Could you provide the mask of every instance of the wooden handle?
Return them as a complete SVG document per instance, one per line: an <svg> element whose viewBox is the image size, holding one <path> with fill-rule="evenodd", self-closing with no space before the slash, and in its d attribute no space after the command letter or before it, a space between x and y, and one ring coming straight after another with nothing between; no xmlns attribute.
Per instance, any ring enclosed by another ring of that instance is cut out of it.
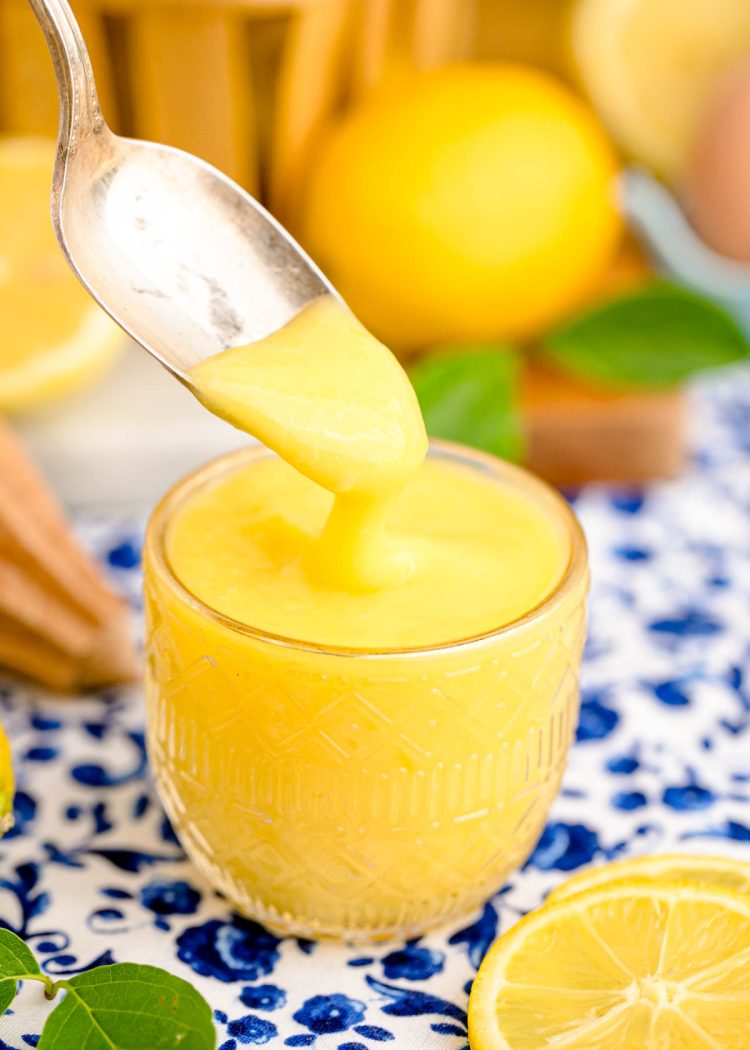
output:
<svg viewBox="0 0 750 1050"><path fill-rule="evenodd" d="M128 611L102 578L101 573L76 543L58 504L6 424L0 419L0 664L59 689L133 679L138 669L127 625Z"/></svg>

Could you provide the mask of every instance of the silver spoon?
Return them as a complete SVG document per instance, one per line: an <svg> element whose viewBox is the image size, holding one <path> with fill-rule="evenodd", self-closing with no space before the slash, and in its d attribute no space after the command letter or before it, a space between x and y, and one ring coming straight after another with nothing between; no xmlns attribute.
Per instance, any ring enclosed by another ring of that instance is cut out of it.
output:
<svg viewBox="0 0 750 1050"><path fill-rule="evenodd" d="M57 78L60 108L59 135L51 198L52 221L62 250L82 283L113 320L189 387L188 368L227 347L258 340L285 324L311 299L336 292L301 248L256 200L221 172L196 157L171 147L115 136L102 117L86 45L67 0L30 0L51 52Z"/></svg>

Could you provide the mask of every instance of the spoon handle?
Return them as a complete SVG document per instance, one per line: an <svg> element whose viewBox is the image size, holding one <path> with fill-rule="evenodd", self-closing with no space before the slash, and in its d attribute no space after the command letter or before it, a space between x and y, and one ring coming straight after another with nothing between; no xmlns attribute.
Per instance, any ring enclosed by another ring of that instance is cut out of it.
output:
<svg viewBox="0 0 750 1050"><path fill-rule="evenodd" d="M63 159L73 154L84 139L105 127L97 95L89 54L76 19L67 0L28 0L44 33L51 53L57 80L60 112L58 138L59 159Z"/></svg>

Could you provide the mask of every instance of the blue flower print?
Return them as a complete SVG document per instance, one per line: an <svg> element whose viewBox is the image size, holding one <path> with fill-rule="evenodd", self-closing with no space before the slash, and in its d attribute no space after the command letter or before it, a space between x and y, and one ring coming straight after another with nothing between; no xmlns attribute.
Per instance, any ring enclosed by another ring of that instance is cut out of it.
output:
<svg viewBox="0 0 750 1050"><path fill-rule="evenodd" d="M372 1041L381 1042L391 1041L396 1038L390 1031L378 1026L365 1024L354 1027L354 1031L361 1036Z"/></svg>
<svg viewBox="0 0 750 1050"><path fill-rule="evenodd" d="M577 742L599 741L609 736L618 725L620 716L615 710L602 703L601 697L594 696L581 702L579 721L576 736Z"/></svg>
<svg viewBox="0 0 750 1050"><path fill-rule="evenodd" d="M673 707L683 707L690 705L690 700L685 690L686 683L677 681L667 681L651 684L650 687L656 699L666 706Z"/></svg>
<svg viewBox="0 0 750 1050"><path fill-rule="evenodd" d="M466 1022L466 1011L455 1004L432 994L387 983L368 976L367 983L374 991L388 1000L386 1004L381 1006L382 1011L390 1016L407 1017L435 1014L452 1018L465 1026Z"/></svg>
<svg viewBox="0 0 750 1050"><path fill-rule="evenodd" d="M229 1035L240 1043L246 1045L253 1044L257 1045L267 1043L279 1033L276 1025L269 1021L253 1015L246 1016L230 1022L227 1030Z"/></svg>
<svg viewBox="0 0 750 1050"><path fill-rule="evenodd" d="M246 1007L270 1012L282 1008L286 1003L286 994L283 989L268 984L253 986L245 986L240 995L240 1000Z"/></svg>
<svg viewBox="0 0 750 1050"><path fill-rule="evenodd" d="M613 552L615 556L622 560L629 562L640 562L649 561L653 554L648 550L642 548L631 546L621 546L614 548Z"/></svg>
<svg viewBox="0 0 750 1050"><path fill-rule="evenodd" d="M271 974L279 958L279 939L256 923L234 915L231 921L211 920L201 925L184 930L177 939L178 958L189 966L197 973L227 983L237 980L252 981Z"/></svg>
<svg viewBox="0 0 750 1050"><path fill-rule="evenodd" d="M530 865L544 871L555 870L570 871L592 860L601 849L596 831L581 824L567 824L563 822L551 822L545 829L528 863Z"/></svg>
<svg viewBox="0 0 750 1050"><path fill-rule="evenodd" d="M158 916L177 915L189 915L195 913L201 900L201 893L184 881L153 881L143 887L140 894L141 904Z"/></svg>
<svg viewBox="0 0 750 1050"><path fill-rule="evenodd" d="M706 637L720 633L724 626L718 621L713 619L700 610L688 610L681 616L653 621L648 625L651 632L663 635L670 635L676 637Z"/></svg>
<svg viewBox="0 0 750 1050"><path fill-rule="evenodd" d="M627 515L635 515L641 512L645 502L644 495L636 491L619 490L612 493L611 498L611 504L614 510Z"/></svg>
<svg viewBox="0 0 750 1050"><path fill-rule="evenodd" d="M58 751L56 748L47 746L32 746L23 756L23 761L30 762L44 763L52 761L58 756Z"/></svg>
<svg viewBox="0 0 750 1050"><path fill-rule="evenodd" d="M451 946L465 944L468 957L473 966L478 969L487 951L497 936L498 920L497 911L491 903L487 903L484 908L478 920L467 927L460 929L450 937L448 942Z"/></svg>
<svg viewBox="0 0 750 1050"><path fill-rule="evenodd" d="M126 570L136 568L140 563L140 545L136 539L126 539L121 543L109 550L107 554L107 561L113 568Z"/></svg>
<svg viewBox="0 0 750 1050"><path fill-rule="evenodd" d="M385 976L390 979L403 979L415 981L425 980L443 971L445 959L444 953L408 943L404 948L392 951L382 959Z"/></svg>
<svg viewBox="0 0 750 1050"><path fill-rule="evenodd" d="M632 811L643 807L648 804L648 800L645 794L639 791L624 791L620 792L616 792L611 798L610 802L613 807L625 811Z"/></svg>
<svg viewBox="0 0 750 1050"><path fill-rule="evenodd" d="M308 1028L317 1035L344 1032L365 1019L365 1004L341 994L315 996L305 1001L302 1007L293 1015L294 1020Z"/></svg>
<svg viewBox="0 0 750 1050"><path fill-rule="evenodd" d="M638 771L640 767L640 763L638 759L631 755L617 755L610 758L606 761L605 767L608 772L618 775L631 775Z"/></svg>
<svg viewBox="0 0 750 1050"><path fill-rule="evenodd" d="M13 799L14 811L14 825L3 835L6 841L28 833L37 813L37 802L33 797L23 790L17 790Z"/></svg>
<svg viewBox="0 0 750 1050"><path fill-rule="evenodd" d="M706 838L716 838L739 842L750 842L750 826L731 820L727 820L722 823L705 828L687 832L680 836L682 840Z"/></svg>
<svg viewBox="0 0 750 1050"><path fill-rule="evenodd" d="M695 783L682 786L667 786L663 793L663 800L664 804L674 810L681 811L696 811L708 808L717 800L713 791Z"/></svg>

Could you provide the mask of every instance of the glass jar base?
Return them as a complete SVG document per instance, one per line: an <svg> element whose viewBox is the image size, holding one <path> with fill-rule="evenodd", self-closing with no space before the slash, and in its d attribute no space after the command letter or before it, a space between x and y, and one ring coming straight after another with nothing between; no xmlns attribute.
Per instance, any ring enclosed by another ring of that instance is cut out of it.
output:
<svg viewBox="0 0 750 1050"><path fill-rule="evenodd" d="M249 892L245 883L235 881L224 865L214 863L199 834L174 804L168 786L157 777L157 786L164 806L185 851L202 876L236 913L260 925L276 936L360 944L408 940L419 937L436 928L456 923L468 917L499 891L510 876L523 865L541 834L548 806L543 807L535 820L527 825L524 835L492 867L486 877L454 892L421 899L416 891L404 894L401 902L377 902L377 887L370 893L360 893L336 909L331 909L331 896L325 900L324 906L339 913L341 920L321 919L314 915L315 904L311 902L304 912L280 909L264 899ZM562 768L547 786L547 795L550 802L558 790Z"/></svg>
<svg viewBox="0 0 750 1050"><path fill-rule="evenodd" d="M245 918L257 923L279 938L293 938L363 945L395 941L406 941L418 938L437 928L457 923L469 917L500 890L508 877L523 861L523 857L502 875L475 889L471 894L461 893L440 902L427 901L422 915L415 914L413 899L410 903L412 915L404 916L403 922L366 925L362 922L337 924L321 922L308 916L282 913L258 900L249 899L246 895L235 893L212 867L196 858L196 866L227 902L232 909Z"/></svg>

